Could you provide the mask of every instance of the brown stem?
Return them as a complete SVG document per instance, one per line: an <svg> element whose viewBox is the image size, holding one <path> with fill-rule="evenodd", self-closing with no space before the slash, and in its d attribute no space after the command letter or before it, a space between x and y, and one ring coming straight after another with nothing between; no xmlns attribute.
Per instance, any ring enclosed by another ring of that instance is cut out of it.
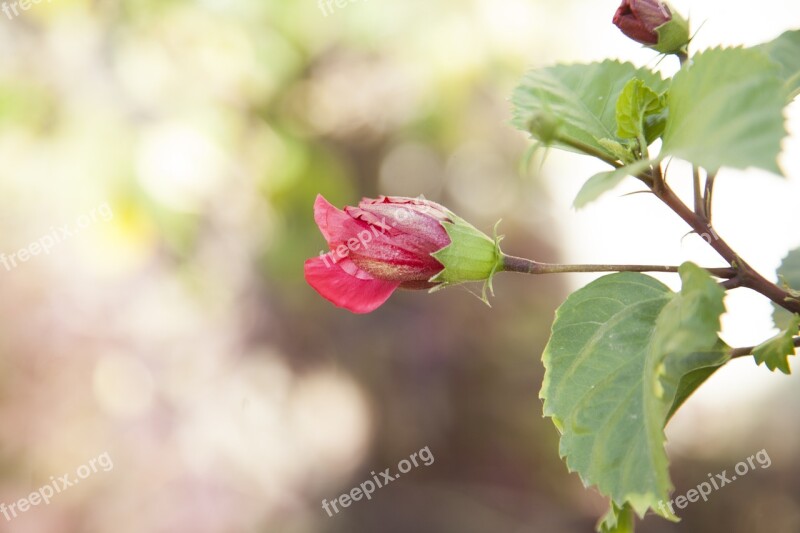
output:
<svg viewBox="0 0 800 533"><path fill-rule="evenodd" d="M736 348L730 351L730 358L744 357L752 354L756 347L757 346L750 346L748 347ZM793 343L795 347L800 347L800 336L793 338Z"/></svg>
<svg viewBox="0 0 800 533"><path fill-rule="evenodd" d="M667 184L662 175L660 166L656 165L653 170L652 188L655 195L660 199L680 217L700 236L706 240L713 249L738 271L737 277L740 281L740 286L749 288L762 294L780 306L791 312L800 314L800 301L794 298L787 292L765 278L742 259L716 232L710 222L702 218L686 205Z"/></svg>
<svg viewBox="0 0 800 533"><path fill-rule="evenodd" d="M737 288L742 287L742 282L741 278L737 275L738 276L725 280L719 284L726 290L731 290Z"/></svg>

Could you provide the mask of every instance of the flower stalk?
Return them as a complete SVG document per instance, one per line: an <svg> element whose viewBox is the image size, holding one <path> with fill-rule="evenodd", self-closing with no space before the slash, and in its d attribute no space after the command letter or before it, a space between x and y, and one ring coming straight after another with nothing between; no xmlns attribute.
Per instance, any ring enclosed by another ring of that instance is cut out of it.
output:
<svg viewBox="0 0 800 533"><path fill-rule="evenodd" d="M647 272L678 273L678 266L651 265L607 264L555 264L538 262L533 260L513 256L503 255L503 271L533 274L578 273L623 272ZM729 279L737 277L737 269L722 266L721 268L705 268L709 273L718 278Z"/></svg>

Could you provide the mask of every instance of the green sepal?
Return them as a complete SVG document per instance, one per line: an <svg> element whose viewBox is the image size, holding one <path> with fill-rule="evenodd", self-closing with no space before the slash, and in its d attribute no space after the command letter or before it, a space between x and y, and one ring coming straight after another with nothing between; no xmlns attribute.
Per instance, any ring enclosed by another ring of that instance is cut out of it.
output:
<svg viewBox="0 0 800 533"><path fill-rule="evenodd" d="M545 146L549 146L559 140L559 129L561 128L562 122L556 115L548 110L533 113L528 124L528 130L535 139L539 139Z"/></svg>
<svg viewBox="0 0 800 533"><path fill-rule="evenodd" d="M450 221L443 221L442 224L451 241L449 245L431 255L445 267L428 281L438 284L429 291L433 292L454 285L466 282L484 281L481 300L488 304L487 292L493 295L492 278L502 266L502 260L503 256L499 244L503 237L497 235L497 228L499 221L494 228L494 238L491 238L458 216L451 214Z"/></svg>
<svg viewBox="0 0 800 533"><path fill-rule="evenodd" d="M628 143L624 144L620 142L612 139L604 138L598 140L598 143L611 153L620 161L627 165L635 161L636 157L633 150L635 143Z"/></svg>
<svg viewBox="0 0 800 533"><path fill-rule="evenodd" d="M690 35L689 22L669 6L672 14L672 19L664 24L656 28L655 31L658 35L658 43L650 47L664 54L670 54L685 53L691 38Z"/></svg>

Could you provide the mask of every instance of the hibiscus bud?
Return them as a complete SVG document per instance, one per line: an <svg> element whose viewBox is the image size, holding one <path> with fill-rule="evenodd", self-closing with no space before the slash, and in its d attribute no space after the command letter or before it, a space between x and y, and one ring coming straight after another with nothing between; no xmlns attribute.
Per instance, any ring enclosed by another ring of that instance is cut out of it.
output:
<svg viewBox="0 0 800 533"><path fill-rule="evenodd" d="M659 0L623 0L613 18L613 23L628 37L640 43L666 54L684 52L690 39L688 22L670 8L666 2Z"/></svg>
<svg viewBox="0 0 800 533"><path fill-rule="evenodd" d="M421 199L398 197L384 197L362 200L357 207L347 207L342 211L329 204L322 196L318 196L314 208L315 219L331 251L306 261L304 270L307 282L324 297L336 305L357 313L370 312L385 302L397 288L416 289L434 289L467 281L489 280L498 268L502 257L497 243L437 203Z"/></svg>
<svg viewBox="0 0 800 533"><path fill-rule="evenodd" d="M528 131L532 134L534 138L542 142L544 145L549 146L559 140L558 131L561 126L562 122L556 115L550 112L541 111L543 112L535 112L528 122Z"/></svg>

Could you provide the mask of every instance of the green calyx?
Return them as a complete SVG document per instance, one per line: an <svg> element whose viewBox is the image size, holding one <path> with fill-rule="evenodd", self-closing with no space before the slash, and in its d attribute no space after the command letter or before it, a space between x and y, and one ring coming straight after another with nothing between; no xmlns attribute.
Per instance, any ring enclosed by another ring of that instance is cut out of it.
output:
<svg viewBox="0 0 800 533"><path fill-rule="evenodd" d="M558 131L561 125L560 121L554 114L547 111L535 112L528 123L528 130L534 137L538 139L546 145L549 145L558 140Z"/></svg>
<svg viewBox="0 0 800 533"><path fill-rule="evenodd" d="M495 226L494 239L490 237L456 215L450 214L451 221L446 221L442 223L451 241L449 245L431 255L445 267L428 281L437 284L430 292L465 282L484 281L481 299L488 304L487 291L493 295L492 278L501 267L503 255L499 246L502 236L498 236L496 231L499 221Z"/></svg>
<svg viewBox="0 0 800 533"><path fill-rule="evenodd" d="M670 54L685 53L690 41L690 37L689 22L674 10L670 7L672 14L672 19L656 28L655 31L658 35L658 43L650 47L665 54Z"/></svg>

